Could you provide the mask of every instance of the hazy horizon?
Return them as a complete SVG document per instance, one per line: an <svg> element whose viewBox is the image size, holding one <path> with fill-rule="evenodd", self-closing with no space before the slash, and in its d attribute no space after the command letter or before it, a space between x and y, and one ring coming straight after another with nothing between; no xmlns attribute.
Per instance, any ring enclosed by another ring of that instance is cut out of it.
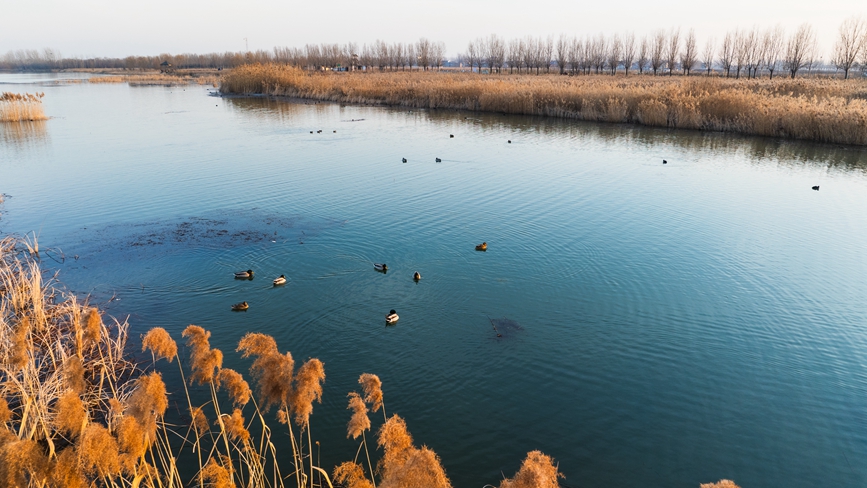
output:
<svg viewBox="0 0 867 488"><path fill-rule="evenodd" d="M372 7L344 0L338 0L325 8L317 2L289 4L268 0L253 1L240 9L236 3L190 1L181 3L162 0L131 4L92 0L73 2L50 0L39 2L40 15L34 15L33 2L13 0L4 7L8 19L16 19L0 30L0 56L11 50L52 48L66 57L119 57L168 53L198 53L270 49L276 46L300 47L308 43L370 43L378 39L390 42L413 42L422 37L445 42L448 57L463 52L470 40L493 33L508 38L567 34L581 36L632 31L640 36L661 29L679 27L685 32L694 27L701 46L710 36L719 39L728 31L737 28L767 27L781 24L789 34L801 23L808 22L815 28L822 58L832 49L839 24L848 17L867 13L864 2L859 0L830 0L823 2L783 2L778 0L760 3L735 0L722 7L710 8L682 0L647 2L628 0L622 3L588 6L545 0L533 2L530 9L516 1L468 0L421 1L411 6L394 0L383 1Z"/></svg>

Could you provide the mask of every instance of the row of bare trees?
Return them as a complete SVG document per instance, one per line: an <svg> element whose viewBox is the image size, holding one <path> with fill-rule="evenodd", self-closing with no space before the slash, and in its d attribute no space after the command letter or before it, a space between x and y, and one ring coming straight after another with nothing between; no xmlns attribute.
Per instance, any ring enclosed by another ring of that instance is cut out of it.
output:
<svg viewBox="0 0 867 488"><path fill-rule="evenodd" d="M495 34L470 41L465 51L460 56L463 65L479 72L500 73L506 68L511 72L549 72L553 66L562 74L615 74L620 71L628 75L631 70L657 75L690 74L700 67L709 75L717 72L726 76L755 78L765 73L771 78L781 70L793 78L802 70L816 67L819 53L815 31L811 25L803 24L787 37L782 27L739 29L729 32L718 42L711 37L700 50L694 30L683 33L678 27L667 31L659 30L640 39L632 33L590 36L583 38L562 35L555 41L553 37L540 38L528 37L507 42ZM832 64L848 78L851 70L859 65L867 72L867 22L857 17L846 20L840 27L832 58Z"/></svg>
<svg viewBox="0 0 867 488"><path fill-rule="evenodd" d="M569 36L527 37L507 40L495 34L470 41L457 61L475 71L494 73L508 72L547 73L554 69L563 74L609 74L637 72L658 75L690 74L699 68L708 75L716 73L726 76L755 78L765 74L772 78L776 73L784 72L793 78L804 69L809 71L818 66L819 52L815 31L811 25L804 23L788 36L781 27L738 29L728 32L719 40L709 38L700 49L693 29L683 33L679 28L656 31L639 39L634 33L580 37ZM445 43L422 38L413 43L389 43L379 40L369 44L308 44L302 48L278 47L270 51L236 52L147 56L131 56L124 58L65 58L53 49L11 51L0 58L0 69L46 69L101 68L158 69L164 61L176 68L230 68L254 62L278 62L311 69L360 69L399 70L440 68L447 62ZM858 67L867 74L867 20L853 16L840 25L829 62L847 78Z"/></svg>
<svg viewBox="0 0 867 488"><path fill-rule="evenodd" d="M364 44L359 48L358 44L351 42L343 45L335 44L309 44L302 48L278 47L274 49L273 61L311 69L327 68L332 69L343 67L350 69L365 68L376 68L382 70L393 70L418 68L424 70L442 67L446 60L446 48L444 43L422 38L416 43L389 43L379 40L371 44Z"/></svg>

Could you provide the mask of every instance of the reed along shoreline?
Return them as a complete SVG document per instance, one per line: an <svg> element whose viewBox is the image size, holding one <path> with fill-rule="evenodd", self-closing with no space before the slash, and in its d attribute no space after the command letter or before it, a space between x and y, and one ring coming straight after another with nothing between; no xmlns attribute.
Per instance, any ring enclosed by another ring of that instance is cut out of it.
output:
<svg viewBox="0 0 867 488"><path fill-rule="evenodd" d="M576 76L488 74L443 72L396 72L360 73L308 72L291 66L272 64L249 64L234 69L221 78L220 93L224 95L266 95L346 103L434 109L449 109L524 115L546 116L599 122L628 123L650 126L724 132L862 146L867 145L867 81L826 79L738 79L698 76L693 77L634 75L629 76L583 75Z"/></svg>

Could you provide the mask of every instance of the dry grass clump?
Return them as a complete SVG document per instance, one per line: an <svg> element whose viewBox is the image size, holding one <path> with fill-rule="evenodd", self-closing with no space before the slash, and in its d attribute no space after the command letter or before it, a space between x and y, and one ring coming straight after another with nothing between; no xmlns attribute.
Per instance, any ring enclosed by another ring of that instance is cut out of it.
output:
<svg viewBox="0 0 867 488"><path fill-rule="evenodd" d="M220 89L225 94L265 94L354 103L393 105L426 108L442 108L559 117L602 122L632 123L664 127L733 132L756 135L860 145L867 145L867 84L859 80L797 79L758 80L686 77L535 76L523 75L480 76L476 74L431 72L371 73L327 73L309 72L283 65L253 64L239 67L223 77Z"/></svg>
<svg viewBox="0 0 867 488"><path fill-rule="evenodd" d="M27 93L22 94L7 92L3 92L0 96L0 122L40 121L49 119L43 112L42 100L44 93L37 93L33 94Z"/></svg>
<svg viewBox="0 0 867 488"><path fill-rule="evenodd" d="M741 488L730 480L723 480L717 481L717 483L713 483L701 484L699 488Z"/></svg>
<svg viewBox="0 0 867 488"><path fill-rule="evenodd" d="M95 76L87 79L89 83L111 84L116 83L127 83L131 86L175 86L192 84L207 85L215 85L220 81L220 76L208 75L200 76L163 74L151 73L153 74L130 75Z"/></svg>
<svg viewBox="0 0 867 488"><path fill-rule="evenodd" d="M425 446L418 448L414 447L412 438L406 427L405 421L397 415L392 415L379 430L378 445L385 450L379 466L382 476L379 486L383 488L450 488L451 484L445 473L438 456L431 450Z"/></svg>
<svg viewBox="0 0 867 488"><path fill-rule="evenodd" d="M521 467L514 477L510 479L505 479L501 481L499 488L558 488L558 478L564 476L558 470L551 457L537 450L529 452Z"/></svg>

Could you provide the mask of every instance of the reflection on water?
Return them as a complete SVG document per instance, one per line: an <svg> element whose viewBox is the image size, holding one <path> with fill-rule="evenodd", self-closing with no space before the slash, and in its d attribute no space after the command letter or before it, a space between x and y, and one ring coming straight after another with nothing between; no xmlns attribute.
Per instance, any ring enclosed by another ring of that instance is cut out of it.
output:
<svg viewBox="0 0 867 488"><path fill-rule="evenodd" d="M416 439L437 451L456 486L480 487L516 470L527 451L539 449L555 457L570 486L690 486L729 477L743 486L865 486L867 447L867 333L867 262L863 251L867 228L867 178L863 150L759 138L514 116L211 97L203 87L143 87L73 84L46 89L49 136L29 146L0 145L0 191L16 196L4 204L3 230L39 233L42 246L63 250L56 266L65 284L106 304L108 315L130 318L133 339L150 327L162 326L176 338L190 322L212 331L211 345L224 351L224 365L245 372L250 364L234 352L240 337L251 330L267 333L296 358L323 359L328 374L323 401L314 407L312 436L321 443L325 468L354 457L358 445L346 439L346 395L363 371L382 377L388 411L403 415ZM183 390L175 367L163 373L170 391ZM399 324L386 328L381 318L392 308L400 314ZM233 271L254 269L254 280L233 280ZM230 304L248 301L248 312L232 314ZM193 388L194 401L208 402L209 392ZM288 440L276 435L277 451L288 452ZM180 423L184 405L175 405L171 420ZM270 281L283 273L289 281L276 289ZM377 274L372 264L386 262L390 272ZM485 240L487 253L473 250Z"/></svg>
<svg viewBox="0 0 867 488"><path fill-rule="evenodd" d="M725 155L734 158L770 161L784 165L799 164L822 165L834 170L867 172L867 149L855 146L819 144L802 141L738 135L728 133L665 129L633 125L597 123L564 119L485 113L459 112L448 110L408 110L400 108L381 108L393 121L405 121L409 113L436 126L444 127L456 124L469 124L482 131L495 132L509 131L526 136L576 140L588 137L610 145L640 144L646 146L668 145L698 153L712 153ZM326 114L335 107L332 103L301 100L282 100L264 97L247 98L225 98L228 105L242 114L272 123L290 123L302 113Z"/></svg>
<svg viewBox="0 0 867 488"><path fill-rule="evenodd" d="M33 148L39 146L44 146L50 143L48 128L49 121L24 121L20 122L10 122L0 123L0 143L16 150L20 151Z"/></svg>

